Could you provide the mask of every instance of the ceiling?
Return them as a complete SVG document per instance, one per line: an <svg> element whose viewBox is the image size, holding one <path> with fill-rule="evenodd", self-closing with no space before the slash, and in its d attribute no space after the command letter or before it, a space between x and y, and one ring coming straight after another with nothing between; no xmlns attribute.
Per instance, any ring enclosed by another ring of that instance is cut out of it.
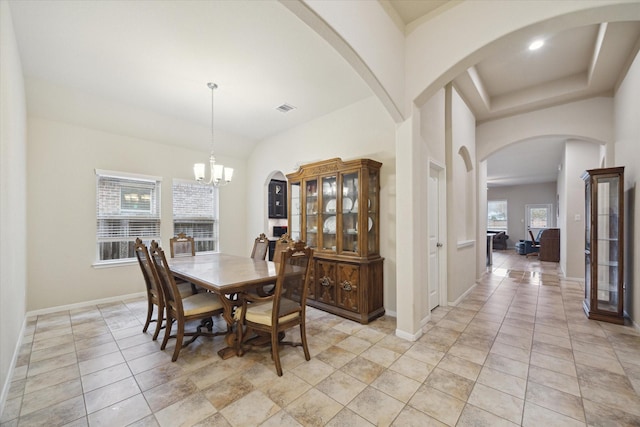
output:
<svg viewBox="0 0 640 427"><path fill-rule="evenodd" d="M205 83L213 81L220 85L215 94L215 130L245 138L242 155L247 155L258 141L373 95L371 90L339 54L324 40L278 2L254 1L10 1L11 9L24 72L27 79L27 103L38 106L33 89L41 82L71 89L119 105L133 107L207 128L211 120L211 94ZM621 22L581 27L554 34L540 34L546 43L540 50L533 51L515 43L498 54L483 59L454 80L455 87L481 122L595 96L611 96L640 45L640 22ZM537 140L512 145L488 161L489 181L497 186L530 181L536 175L554 181L564 142L560 139ZM379 0L396 24L408 32L415 25L458 5L461 1ZM542 146L548 147L536 162L503 161L503 157L527 159ZM54 105L46 113L65 120L65 110ZM190 140L182 143L195 147L208 147L208 140ZM287 114L275 109L285 103L297 107ZM233 146L219 146L216 151L233 152ZM544 164L549 173L540 174Z"/></svg>

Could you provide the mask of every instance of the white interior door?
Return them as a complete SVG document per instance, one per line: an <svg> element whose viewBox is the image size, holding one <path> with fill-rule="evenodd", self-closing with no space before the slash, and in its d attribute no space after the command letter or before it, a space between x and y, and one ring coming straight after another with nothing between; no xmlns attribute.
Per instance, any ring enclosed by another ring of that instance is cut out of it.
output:
<svg viewBox="0 0 640 427"><path fill-rule="evenodd" d="M440 270L440 249L442 245L439 239L440 208L439 205L440 198L439 189L439 173L431 167L428 185L428 229L429 251L429 275L428 279L429 295L429 310L432 310L440 304Z"/></svg>

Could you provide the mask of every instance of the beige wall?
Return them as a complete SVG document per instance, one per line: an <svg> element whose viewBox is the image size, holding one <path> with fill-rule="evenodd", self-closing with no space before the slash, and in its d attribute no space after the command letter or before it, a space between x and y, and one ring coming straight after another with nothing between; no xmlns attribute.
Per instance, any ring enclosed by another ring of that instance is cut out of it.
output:
<svg viewBox="0 0 640 427"><path fill-rule="evenodd" d="M28 236L29 269L27 307L30 311L141 292L145 288L137 264L106 268L94 268L96 249L95 168L157 176L162 177L161 212L162 216L161 235L165 246L172 234L171 186L173 178L191 179L193 163L206 159L206 153L82 127L71 124L29 116L28 173ZM221 163L233 165L236 170L232 184L220 190L220 246L223 251L236 254L245 254L247 237L245 225L246 181L245 161L218 156Z"/></svg>
<svg viewBox="0 0 640 427"><path fill-rule="evenodd" d="M626 77L615 96L615 166L625 166L625 190L626 194L625 225L626 230L625 257L626 308L636 325L640 325L640 252L638 248L640 241L640 209L638 205L638 188L640 184L640 121L637 116L640 109L640 55L637 55Z"/></svg>
<svg viewBox="0 0 640 427"><path fill-rule="evenodd" d="M25 313L27 281L26 241L27 233L26 210L26 105L21 64L8 3L1 0L0 5L0 415L7 397L12 366L18 350L17 345L21 340L21 334Z"/></svg>
<svg viewBox="0 0 640 427"><path fill-rule="evenodd" d="M454 303L461 297L475 284L476 276L476 251L483 251L480 245L484 245L484 240L480 242L476 241L476 207L477 203L476 168L476 129L475 118L455 89L452 89L450 104L451 115L450 120L446 125L447 132L451 132L451 136L447 138L447 160L448 200L447 206L448 230L448 281L448 301ZM464 162L467 155L470 165Z"/></svg>

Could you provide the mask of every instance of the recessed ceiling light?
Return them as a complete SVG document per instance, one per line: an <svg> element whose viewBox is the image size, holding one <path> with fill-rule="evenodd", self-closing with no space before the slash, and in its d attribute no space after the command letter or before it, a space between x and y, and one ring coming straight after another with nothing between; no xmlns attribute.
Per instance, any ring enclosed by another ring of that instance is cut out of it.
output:
<svg viewBox="0 0 640 427"><path fill-rule="evenodd" d="M544 41L540 39L532 42L529 46L529 50L536 50L540 48L544 45Z"/></svg>

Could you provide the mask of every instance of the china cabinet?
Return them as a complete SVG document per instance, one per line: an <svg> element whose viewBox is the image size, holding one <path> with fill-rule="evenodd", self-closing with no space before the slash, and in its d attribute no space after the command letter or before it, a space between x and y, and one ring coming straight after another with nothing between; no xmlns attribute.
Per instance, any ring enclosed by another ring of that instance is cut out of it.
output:
<svg viewBox="0 0 640 427"><path fill-rule="evenodd" d="M624 175L624 167L586 170L582 176L585 183L585 200L586 204L585 215L585 289L584 310L588 318L620 324L624 323L623 286L623 233L624 201L623 197Z"/></svg>
<svg viewBox="0 0 640 427"><path fill-rule="evenodd" d="M314 251L313 278L310 282L307 301L308 305L363 323L367 323L384 314L383 295L383 259L380 255L379 227L380 219L380 173L381 163L368 159L360 159L343 162L340 157L301 166L296 172L287 175L289 204L289 233L292 239L305 241Z"/></svg>

